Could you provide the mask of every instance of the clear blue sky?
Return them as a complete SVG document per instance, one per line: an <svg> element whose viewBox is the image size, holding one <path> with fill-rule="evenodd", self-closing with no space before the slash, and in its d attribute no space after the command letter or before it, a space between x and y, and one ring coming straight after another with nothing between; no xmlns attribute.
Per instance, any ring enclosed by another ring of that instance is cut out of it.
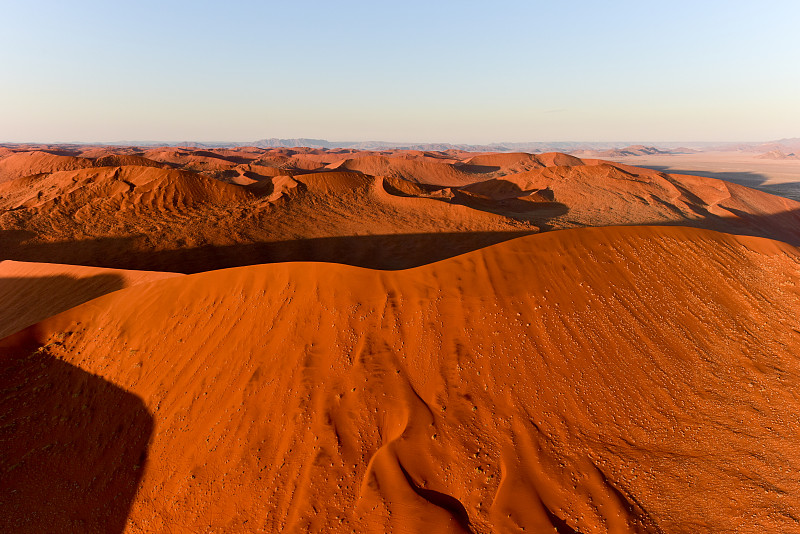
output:
<svg viewBox="0 0 800 534"><path fill-rule="evenodd" d="M800 136L800 1L554 1L385 1L264 2L147 1L143 2L0 0L0 141L96 141L147 140L248 141L269 137L311 137L335 140L362 140L468 142L581 140L586 141L763 140Z"/></svg>

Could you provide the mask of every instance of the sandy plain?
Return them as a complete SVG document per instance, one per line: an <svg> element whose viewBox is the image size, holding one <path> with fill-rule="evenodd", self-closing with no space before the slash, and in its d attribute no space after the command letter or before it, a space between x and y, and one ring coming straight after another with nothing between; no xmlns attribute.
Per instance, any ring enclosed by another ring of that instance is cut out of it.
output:
<svg viewBox="0 0 800 534"><path fill-rule="evenodd" d="M800 159L764 159L762 152L716 151L709 151L690 154L676 154L629 156L612 159L621 163L653 169L670 173L695 175L721 179L800 201Z"/></svg>

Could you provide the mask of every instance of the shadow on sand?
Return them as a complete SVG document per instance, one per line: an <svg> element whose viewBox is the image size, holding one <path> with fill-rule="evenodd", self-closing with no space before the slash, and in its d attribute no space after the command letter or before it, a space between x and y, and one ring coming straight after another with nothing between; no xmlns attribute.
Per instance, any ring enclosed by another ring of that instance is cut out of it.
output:
<svg viewBox="0 0 800 534"><path fill-rule="evenodd" d="M35 325L0 341L0 532L122 532L146 463L148 443L153 431L153 418L140 399L105 380L53 356L58 350L59 340L46 341ZM200 247L185 250L141 251L136 238L108 238L69 243L35 243L26 232L0 232L3 258L126 268L194 272L245 265L287 261L321 261L384 269L399 269L428 263L533 233L522 231L330 237L282 242ZM712 217L668 223L672 226L690 226L719 230L735 234L775 238L800 246L800 210L758 217L737 212L732 218ZM115 286L115 280L89 280L64 286L84 299ZM55 277L35 282L31 291L52 292L52 284L65 282Z"/></svg>
<svg viewBox="0 0 800 534"><path fill-rule="evenodd" d="M142 250L143 238L108 238L62 243L47 243L6 240L2 245L2 259L49 262L130 269L167 271L189 273L256 264L297 261L309 261L339 263L375 269L392 270L409 268L445 259L514 238L534 234L530 231L346 236L221 246L210 245L187 249L163 250Z"/></svg>
<svg viewBox="0 0 800 534"><path fill-rule="evenodd" d="M222 246L209 245L184 249L152 250L144 237L105 238L70 242L43 243L35 240L26 232L0 232L0 259L41 262L49 262L114 268L179 272L187 274L225 268L268 263L306 261L337 263L374 269L391 270L411 268L438 261L537 232L537 230L522 231L417 234L363 235L292 240L275 242L247 243ZM666 222L645 222L635 225L695 227L735 234L769 238L800 247L800 209L766 216L737 213L730 217L722 217L705 212L703 218ZM546 219L532 222L543 229L548 230Z"/></svg>
<svg viewBox="0 0 800 534"><path fill-rule="evenodd" d="M34 326L0 341L0 484L0 531L9 533L76 532L122 533L146 463L148 443L153 430L153 418L139 398L101 378L54 357L49 353L58 342L42 347Z"/></svg>
<svg viewBox="0 0 800 534"><path fill-rule="evenodd" d="M90 277L78 278L63 275L35 277L0 277L0 300L5 308L0 313L3 321L0 325L0 339L19 331L44 319L103 295L123 288L125 285L121 277L115 274L101 274Z"/></svg>

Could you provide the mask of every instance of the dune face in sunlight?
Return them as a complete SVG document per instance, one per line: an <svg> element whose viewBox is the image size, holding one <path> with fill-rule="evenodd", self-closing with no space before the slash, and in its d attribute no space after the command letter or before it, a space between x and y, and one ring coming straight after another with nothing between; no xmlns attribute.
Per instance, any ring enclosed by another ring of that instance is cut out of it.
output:
<svg viewBox="0 0 800 534"><path fill-rule="evenodd" d="M192 532L557 532L561 533L790 532L798 530L800 402L794 392L800 370L800 203L717 180L660 172L559 154L271 149L192 150L89 147L52 153L30 146L0 156L0 251L0 287L1 309L0 342L0 524L3 531Z"/></svg>
<svg viewBox="0 0 800 534"><path fill-rule="evenodd" d="M150 441L148 461L129 520L130 532L167 529L179 525L188 530L413 530L474 531L557 528L564 532L634 532L739 530L749 526L777 532L795 524L797 483L798 402L788 386L800 377L797 303L800 292L799 250L773 241L678 228L609 228L576 230L526 237L408 271L383 272L326 264L277 264L210 272L137 286L102 297L37 325L39 340L56 358L102 377L141 398L159 429Z"/></svg>
<svg viewBox="0 0 800 534"><path fill-rule="evenodd" d="M549 230L591 226L628 225L682 225L777 239L800 245L800 203L710 178L668 174L597 160L583 160L563 154L477 154L461 152L381 151L241 148L221 150L101 148L63 149L54 154L32 146L0 157L0 244L7 260L85 265L121 269L190 272L282 261L326 261L384 269L406 268L460 254L514 237Z"/></svg>

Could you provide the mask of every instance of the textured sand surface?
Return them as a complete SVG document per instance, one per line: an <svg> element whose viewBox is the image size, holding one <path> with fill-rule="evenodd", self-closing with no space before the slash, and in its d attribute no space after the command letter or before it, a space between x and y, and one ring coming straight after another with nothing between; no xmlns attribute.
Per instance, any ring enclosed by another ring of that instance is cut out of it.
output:
<svg viewBox="0 0 800 534"><path fill-rule="evenodd" d="M556 154L288 149L218 149L8 145L0 151L0 261L0 322L0 532L528 532L591 533L800 532L800 397L800 203L721 180Z"/></svg>
<svg viewBox="0 0 800 534"><path fill-rule="evenodd" d="M323 261L385 269L409 268L463 253L519 236L551 230L591 226L626 225L683 225L778 239L800 245L800 203L715 179L678 175L554 153L532 155L521 153L484 154L401 151L372 152L274 149L200 150L165 148L130 154L130 149L86 149L70 156L25 149L0 158L0 249L3 259L129 269L192 273L230 267L286 261Z"/></svg>
<svg viewBox="0 0 800 534"><path fill-rule="evenodd" d="M128 474L141 478L127 521L126 532L264 531L407 532L787 532L798 531L799 404L793 385L800 379L799 350L800 250L780 242L684 228L613 227L572 230L525 237L416 269L386 272L326 264L290 263L239 268L170 279L114 292L40 323L2 342L2 362L16 368L45 357L90 373L139 398L154 422L145 457ZM26 495L26 479L39 467L14 447L2 457L6 488L14 488L15 514L3 515L4 530L41 531L35 495ZM114 470L117 457L90 450L85 454L101 458L95 470ZM136 403L119 412L120 429L140 416ZM84 412L77 406L62 413L63 426L84 420ZM59 441L58 433L34 440L37 451ZM20 422L6 415L0 440L10 440L8 427ZM104 517L84 509L87 520L102 528ZM18 375L2 373L6 392ZM78 480L70 489L80 494L89 480ZM98 449L116 441L106 436L91 447ZM43 379L54 394L69 394Z"/></svg>
<svg viewBox="0 0 800 534"><path fill-rule="evenodd" d="M0 263L0 338L5 337L48 317L110 292L135 285L181 275L174 273L143 271L130 271L66 265L20 262L7 260Z"/></svg>

